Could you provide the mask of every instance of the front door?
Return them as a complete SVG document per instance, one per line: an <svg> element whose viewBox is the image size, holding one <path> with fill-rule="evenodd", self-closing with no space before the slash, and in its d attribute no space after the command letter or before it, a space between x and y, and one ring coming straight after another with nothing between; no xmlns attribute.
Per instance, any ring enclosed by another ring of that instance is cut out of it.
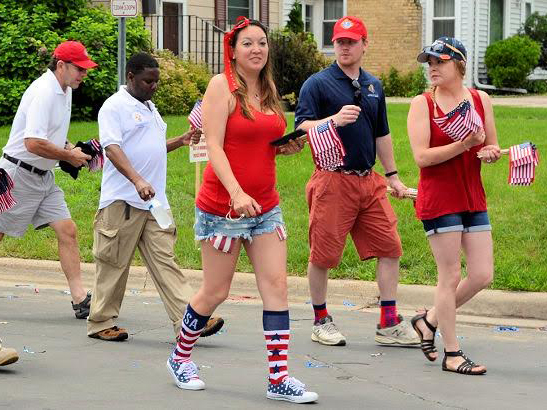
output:
<svg viewBox="0 0 547 410"><path fill-rule="evenodd" d="M163 48L171 50L176 56L182 51L181 36L181 27L180 20L182 19L181 12L181 4L177 3L163 2Z"/></svg>

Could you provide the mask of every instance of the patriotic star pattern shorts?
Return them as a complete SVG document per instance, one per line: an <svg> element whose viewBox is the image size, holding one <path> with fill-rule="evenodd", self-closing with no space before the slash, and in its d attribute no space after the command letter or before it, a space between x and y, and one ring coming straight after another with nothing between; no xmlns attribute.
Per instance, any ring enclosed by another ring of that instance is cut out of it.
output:
<svg viewBox="0 0 547 410"><path fill-rule="evenodd" d="M486 210L480 212L465 212L443 215L434 219L422 220L426 236L430 236L437 233L454 232L461 232L466 233L492 230Z"/></svg>
<svg viewBox="0 0 547 410"><path fill-rule="evenodd" d="M224 217L205 212L196 207L195 212L195 239L198 241L209 240L217 250L227 253L230 253L237 239L247 240L251 243L253 237L262 234L276 232L280 240L285 240L287 235L281 209L278 205L266 213L253 217L230 220Z"/></svg>

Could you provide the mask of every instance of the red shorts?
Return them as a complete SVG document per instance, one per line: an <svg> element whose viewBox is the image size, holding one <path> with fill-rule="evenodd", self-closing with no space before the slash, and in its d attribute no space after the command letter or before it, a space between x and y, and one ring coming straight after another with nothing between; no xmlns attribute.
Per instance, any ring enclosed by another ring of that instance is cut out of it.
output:
<svg viewBox="0 0 547 410"><path fill-rule="evenodd" d="M375 172L365 176L320 170L316 170L307 185L306 192L309 209L309 223L310 263L323 268L334 268L339 264L345 244L347 234L350 233L361 260L377 257L399 258L402 254L401 242L397 230L397 218L386 195L386 186L385 179Z"/></svg>

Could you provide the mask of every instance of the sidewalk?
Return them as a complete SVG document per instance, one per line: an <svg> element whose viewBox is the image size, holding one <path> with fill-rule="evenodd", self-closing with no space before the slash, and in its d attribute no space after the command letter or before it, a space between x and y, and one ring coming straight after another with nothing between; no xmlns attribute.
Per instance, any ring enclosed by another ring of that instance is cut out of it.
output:
<svg viewBox="0 0 547 410"><path fill-rule="evenodd" d="M533 292L515 292L492 290L484 290L471 301L458 310L458 323L512 325L531 328L544 326L547 319L547 293ZM64 290L68 289L65 278L57 261L28 260L12 258L0 258L0 287L8 288L16 286L23 287ZM328 299L330 305L355 305L355 309L363 309L370 311L377 309L378 291L375 282L348 280L330 280ZM418 308L433 306L435 287L420 285L399 285L398 298L398 306L410 316ZM231 298L260 302L254 275L250 273L236 273L231 290ZM127 294L141 294L147 296L158 296L145 267L131 267L127 290ZM288 276L290 303L306 303L309 299L309 295L307 279L302 277ZM84 263L82 269L84 284L89 290L92 286L95 269L94 264ZM202 272L195 270L182 270L196 291L201 281Z"/></svg>
<svg viewBox="0 0 547 410"><path fill-rule="evenodd" d="M547 108L547 95L532 95L528 96L491 96L491 98L493 105L505 106L526 107ZM387 97L386 99L387 103L409 103L413 98L399 97Z"/></svg>

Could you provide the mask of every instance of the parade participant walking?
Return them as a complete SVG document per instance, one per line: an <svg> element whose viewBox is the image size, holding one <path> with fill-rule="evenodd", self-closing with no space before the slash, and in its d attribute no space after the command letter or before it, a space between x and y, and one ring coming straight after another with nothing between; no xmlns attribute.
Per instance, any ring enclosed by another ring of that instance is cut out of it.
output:
<svg viewBox="0 0 547 410"><path fill-rule="evenodd" d="M203 389L206 385L198 376L197 367L191 359L192 349L210 315L228 295L241 247L245 247L254 269L258 287L263 303L263 326L269 365L269 380L266 398L301 403L316 401L318 394L306 391L304 384L289 375L287 365L289 340L290 336L286 272L286 233L275 185L275 162L276 148L269 143L283 134L286 125L276 88L273 82L266 28L257 21L244 18L224 38L225 72L212 78L203 99L203 122L210 162L205 170L203 183L197 201L195 229L196 239L201 241L202 260L204 277L202 285L187 306L179 340L166 364L178 387L193 390ZM284 147L286 154L296 152L297 148Z"/></svg>
<svg viewBox="0 0 547 410"><path fill-rule="evenodd" d="M398 176L387 119L385 97L380 81L361 68L361 61L368 47L367 30L363 22L356 17L346 16L335 22L332 38L336 60L333 64L322 71L311 76L302 86L295 114L295 126L306 131L332 119L345 149L344 165L335 169L316 169L306 187L306 192L309 209L309 231L310 253L308 269L308 277L315 318L311 339L325 345L346 345L346 338L337 328L328 312L326 302L327 296L328 270L339 265L348 232L350 233L361 260L377 258L376 276L380 294L381 314L374 341L381 344L410 346L419 344L419 338L408 323L397 313L396 300L399 270L399 259L402 253L400 240L397 230L397 219L386 196L386 180L373 170L377 154L385 171L385 176L396 197L401 197L406 188Z"/></svg>
<svg viewBox="0 0 547 410"><path fill-rule="evenodd" d="M127 282L130 266L137 246L174 327L175 335L179 332L183 314L182 306L189 300L192 290L175 261L174 250L176 231L174 222L162 229L151 213L149 200L156 198L167 211L169 207L166 192L167 153L200 140L201 130L192 130L181 136L166 141L166 124L150 100L157 89L160 73L158 62L147 53L137 53L128 60L126 70L127 85L105 101L98 115L100 141L105 150L107 159L104 165L99 208L94 225L94 256L96 260L96 271L91 309L87 325L88 337L111 341L120 341L128 338L127 330L116 326L114 320L119 314ZM223 326L222 318L212 318L208 323L207 335L215 333Z"/></svg>
<svg viewBox="0 0 547 410"><path fill-rule="evenodd" d="M486 373L486 367L474 363L462 353L456 335L456 309L468 301L481 290L489 285L493 277L493 244L485 194L480 176L481 162L492 163L500 158L491 100L486 93L465 87L463 83L466 66L466 49L460 41L450 37L442 37L423 50L418 57L418 62L427 63L432 90L414 98L408 116L408 132L415 161L420 169L416 214L423 224L437 266L438 278L434 308L412 318L412 325L420 336L423 354L431 361L435 361L438 355L434 343L436 328L440 328L445 351L442 366L443 370L472 375ZM465 125L441 129L438 120L444 117L447 112L447 118L478 114L482 127L476 132L466 132ZM461 250L465 254L467 277L461 280ZM468 103L466 112L458 109Z"/></svg>
<svg viewBox="0 0 547 410"><path fill-rule="evenodd" d="M82 283L76 225L72 219L65 200L63 191L56 185L53 169L61 159L76 167L84 166L91 157L83 153L80 148L74 148L67 140L67 136L71 113L72 89L78 88L87 74L87 70L96 67L81 43L67 40L56 47L46 72L31 84L24 93L13 122L8 142L3 151L0 167L6 170L14 184L12 195L16 202L12 208L0 214L0 242L4 236L22 237L31 223L37 230L49 226L54 230L57 238L60 263L67 280L72 298L72 305L76 318L83 319L88 317L91 297L85 290Z"/></svg>

